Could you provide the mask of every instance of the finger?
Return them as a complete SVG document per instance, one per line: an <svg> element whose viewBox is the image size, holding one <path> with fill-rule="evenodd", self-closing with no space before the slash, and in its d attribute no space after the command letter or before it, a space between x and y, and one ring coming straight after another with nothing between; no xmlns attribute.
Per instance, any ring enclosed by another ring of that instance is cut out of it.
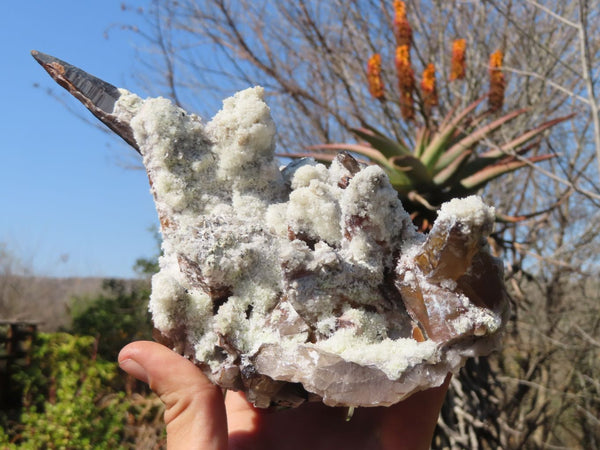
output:
<svg viewBox="0 0 600 450"><path fill-rule="evenodd" d="M138 341L128 345L121 350L118 360L121 368L140 380L148 383L150 387L160 398L166 407L165 420L167 427L168 449L227 449L227 423L222 393L218 387L212 384L204 374L192 363L180 355L155 342Z"/></svg>
<svg viewBox="0 0 600 450"><path fill-rule="evenodd" d="M441 386L416 393L403 401L386 409L381 422L381 436L383 448L429 449L439 415L451 378L450 373Z"/></svg>
<svg viewBox="0 0 600 450"><path fill-rule="evenodd" d="M228 391L225 404L227 413L228 427L230 438L230 444L233 446L232 435L235 441L235 436L241 434L249 435L255 433L261 425L261 413L247 401L245 395L241 392Z"/></svg>

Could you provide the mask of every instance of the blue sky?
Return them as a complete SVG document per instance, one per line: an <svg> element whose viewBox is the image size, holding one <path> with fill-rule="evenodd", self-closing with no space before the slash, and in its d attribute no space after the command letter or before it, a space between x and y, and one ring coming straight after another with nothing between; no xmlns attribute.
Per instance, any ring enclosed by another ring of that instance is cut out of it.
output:
<svg viewBox="0 0 600 450"><path fill-rule="evenodd" d="M138 257L147 257L155 254L155 243L148 228L157 223L154 207L144 171L124 169L123 162L131 161L133 151L126 144L87 124L46 93L47 87L64 97L70 107L93 118L77 101L66 96L29 54L34 49L56 56L120 87L125 87L142 95L132 75L135 69L135 36L120 29L118 25L138 20L136 15L122 11L120 1L110 0L91 2L53 0L49 1L7 2L0 17L0 45L2 60L0 78L2 96L0 162L0 243L39 275L122 277L133 276L132 266Z"/></svg>

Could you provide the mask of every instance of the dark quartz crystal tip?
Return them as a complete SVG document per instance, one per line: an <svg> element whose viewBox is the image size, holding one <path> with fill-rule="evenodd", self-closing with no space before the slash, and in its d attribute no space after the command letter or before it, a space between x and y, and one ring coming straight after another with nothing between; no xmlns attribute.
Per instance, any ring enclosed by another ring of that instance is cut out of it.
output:
<svg viewBox="0 0 600 450"><path fill-rule="evenodd" d="M33 50L31 54L56 82L86 106L89 111L129 144L139 152L138 146L133 135L133 132L129 124L119 120L113 113L115 104L121 95L118 88L72 65L52 56Z"/></svg>

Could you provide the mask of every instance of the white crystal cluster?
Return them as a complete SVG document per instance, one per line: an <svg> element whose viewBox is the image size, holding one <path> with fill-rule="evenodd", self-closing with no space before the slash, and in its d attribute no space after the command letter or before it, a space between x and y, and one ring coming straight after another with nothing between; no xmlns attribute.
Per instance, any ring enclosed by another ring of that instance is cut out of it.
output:
<svg viewBox="0 0 600 450"><path fill-rule="evenodd" d="M473 301L480 289L470 295L471 280L479 281L470 260L482 254L483 262L498 271L482 243L493 223L493 211L475 197L450 202L442 208L435 235L469 249L462 275L443 277L446 254L457 253L416 232L381 167L361 165L349 155L341 155L329 167L304 159L280 170L274 158L275 127L261 87L244 90L225 101L222 110L207 124L162 98L142 99L123 90L114 110L118 118L131 126L144 159L161 224L164 241L159 273L153 277L150 307L155 325L164 341L199 365L214 382L228 389L244 390L256 406L284 405L295 406L307 400L321 399L328 405L367 406L390 405L419 390L441 384L448 371L457 371L465 357L489 351L494 345L507 309L505 299Z"/></svg>

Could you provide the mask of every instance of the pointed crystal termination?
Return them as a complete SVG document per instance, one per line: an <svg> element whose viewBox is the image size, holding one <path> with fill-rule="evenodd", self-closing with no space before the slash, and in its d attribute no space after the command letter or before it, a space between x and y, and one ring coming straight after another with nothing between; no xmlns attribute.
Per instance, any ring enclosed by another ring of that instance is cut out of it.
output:
<svg viewBox="0 0 600 450"><path fill-rule="evenodd" d="M31 53L34 58L49 74L56 82L86 106L88 110L130 145L139 152L138 145L133 136L133 132L129 124L119 120L113 113L115 105L121 95L120 89L74 66L59 59L41 52L34 50Z"/></svg>

